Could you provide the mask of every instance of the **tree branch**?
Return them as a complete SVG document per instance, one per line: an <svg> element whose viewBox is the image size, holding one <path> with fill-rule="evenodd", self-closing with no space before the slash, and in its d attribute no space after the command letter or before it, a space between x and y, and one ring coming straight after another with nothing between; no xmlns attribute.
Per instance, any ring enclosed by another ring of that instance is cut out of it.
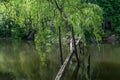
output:
<svg viewBox="0 0 120 80"><path fill-rule="evenodd" d="M63 10L61 6L60 6L56 0L55 1L55 5L60 12L61 14L63 11Z"/></svg>

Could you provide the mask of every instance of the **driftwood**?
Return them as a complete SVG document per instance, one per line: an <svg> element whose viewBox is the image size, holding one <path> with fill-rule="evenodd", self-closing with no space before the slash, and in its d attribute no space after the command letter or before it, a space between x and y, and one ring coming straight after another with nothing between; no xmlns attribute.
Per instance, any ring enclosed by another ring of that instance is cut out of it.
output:
<svg viewBox="0 0 120 80"><path fill-rule="evenodd" d="M75 51L75 48L72 49L72 50L68 55L65 60L58 73L55 79L56 80L62 80L63 77L66 70L69 65L69 63ZM78 45L81 39L81 38L80 36L76 42L76 45Z"/></svg>

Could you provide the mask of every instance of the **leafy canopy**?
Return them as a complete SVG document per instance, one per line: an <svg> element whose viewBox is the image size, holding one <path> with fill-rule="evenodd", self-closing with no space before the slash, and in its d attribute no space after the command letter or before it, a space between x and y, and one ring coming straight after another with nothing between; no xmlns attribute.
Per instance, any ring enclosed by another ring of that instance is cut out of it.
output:
<svg viewBox="0 0 120 80"><path fill-rule="evenodd" d="M102 10L99 6L95 4L87 3L83 0L2 0L2 2L0 4L0 25L1 27L0 32L0 36L4 34L5 31L7 35L8 31L10 35L8 36L15 38L21 38L28 35L31 31L35 31L36 32L35 39L36 47L40 54L41 60L44 60L45 56L45 54L41 54L42 53L51 51L50 50L50 43L52 42L54 43L57 38L57 28L59 25L62 29L63 34L69 33L70 27L73 27L77 36L78 35L85 37L83 38L86 39L86 32L88 33L87 37L91 35L94 35L98 41L99 39L100 41L101 35L100 37L102 18Z"/></svg>

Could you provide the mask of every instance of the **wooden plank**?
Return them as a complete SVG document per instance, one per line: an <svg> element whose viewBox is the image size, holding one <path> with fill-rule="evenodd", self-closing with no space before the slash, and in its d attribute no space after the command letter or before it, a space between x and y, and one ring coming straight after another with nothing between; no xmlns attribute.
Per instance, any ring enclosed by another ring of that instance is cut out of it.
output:
<svg viewBox="0 0 120 80"><path fill-rule="evenodd" d="M75 49L75 53L78 64L79 66L79 58L77 52L76 42L75 39L73 27L71 28L72 30L71 29L72 33L73 43Z"/></svg>
<svg viewBox="0 0 120 80"><path fill-rule="evenodd" d="M63 75L68 65L68 63L69 63L71 58L73 54L73 51L69 54L68 55L60 69L55 79L56 80L62 80Z"/></svg>
<svg viewBox="0 0 120 80"><path fill-rule="evenodd" d="M63 64L59 70L59 71L55 79L56 80L62 80L63 77L66 70L66 68L67 68L71 58L72 58L73 53L74 55L74 50L76 49L73 49L68 55L65 60ZM78 45L81 39L81 38L80 36L76 42L76 45Z"/></svg>

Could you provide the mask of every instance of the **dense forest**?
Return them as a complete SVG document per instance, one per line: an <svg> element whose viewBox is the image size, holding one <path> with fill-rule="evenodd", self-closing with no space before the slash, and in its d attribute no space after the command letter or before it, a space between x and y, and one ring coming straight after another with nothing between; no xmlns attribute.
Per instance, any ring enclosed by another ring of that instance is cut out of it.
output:
<svg viewBox="0 0 120 80"><path fill-rule="evenodd" d="M45 80L50 77L51 77L52 80L55 76L57 71L57 68L59 68L59 63L58 56L57 52L59 40L58 32L59 32L58 28L60 27L61 31L62 42L63 52L66 53L69 51L71 34L71 28L73 28L75 33L75 38L77 41L77 38L81 36L82 37L82 41L85 45L82 45L83 52L87 53L87 52L95 53L94 50L98 53L101 53L101 55L108 55L110 54L107 54L110 48L114 49L115 48L107 45L106 45L101 48L102 52L97 52L97 50L96 43L113 43L120 42L120 0L65 0L0 0L0 73L4 78L7 74L8 78L12 76L13 77L9 80L32 80L36 79L36 80L40 79ZM94 62L95 60L97 65L97 60L101 59L105 59L104 58L103 56L98 57L99 54L96 54L97 56L93 56L95 55L94 53L92 56ZM87 68L86 66L87 64L84 65L84 56L82 56L83 58L83 67ZM88 43L94 43L96 44L89 48L90 44ZM98 63L106 64L108 65L110 64L106 62L104 63L98 61ZM87 71L84 71L83 76L87 77L86 76ZM53 69L53 65L57 66L56 67L55 70ZM54 77L48 76L54 73ZM90 57L89 53L86 57ZM116 56L111 56L114 57L116 61ZM106 50L108 51L104 51L104 47ZM46 75L47 71L48 73L46 78ZM118 58L119 57L117 53L116 53ZM105 48L105 46L106 46L109 48ZM119 58L116 62L118 61L119 63ZM15 65L17 67L14 69ZM95 68L97 72L97 70L99 69ZM116 50L112 50L117 52ZM107 53L105 54L103 53L106 52ZM92 72L96 75L96 73ZM73 64L75 63L70 63ZM1 80L1 75L0 78Z"/></svg>
<svg viewBox="0 0 120 80"><path fill-rule="evenodd" d="M41 0L2 0L0 4L0 38L6 39L23 40L31 40L35 42L37 50L40 52L42 51L40 50L44 50L45 52L49 50L48 48L50 47L52 43L54 43L58 41L58 27L61 27L62 35L63 40L65 40L67 35L70 35L71 27L73 27L75 31L76 36L83 36L83 40L86 42L87 41L91 41L93 40L94 42L102 40L103 33L102 29L103 17L103 9L96 4L86 2L88 1L81 0L77 0L73 1L65 0ZM43 44L44 46L44 47L42 46Z"/></svg>
<svg viewBox="0 0 120 80"><path fill-rule="evenodd" d="M73 26L77 35L83 33L94 34L97 38L98 34L96 33L99 33L102 22L102 9L98 6L95 4L87 3L87 2L83 0L83 1L78 0L76 1L65 1L57 0L59 1L53 0L43 0L45 1L39 0L16 0L18 1L12 0L2 0L0 4L0 37L3 38L22 39L37 39L39 36L39 40L41 38L48 38L55 37L55 35L57 32L57 28L58 26L62 27L63 30L62 31L66 33L69 33L69 30L70 26ZM94 33L91 33L92 32ZM42 42L42 39L41 40Z"/></svg>
<svg viewBox="0 0 120 80"><path fill-rule="evenodd" d="M102 36L107 37L108 37L108 40L110 36L110 39L114 41L115 40L119 42L120 34L120 22L119 24L120 18L120 14L119 16L120 12L120 0L112 1L114 0L105 0L107 1L101 0L89 0L89 2L99 5L102 9L103 11L103 18L104 16L103 21L103 26L102 27L104 31L104 35Z"/></svg>
<svg viewBox="0 0 120 80"><path fill-rule="evenodd" d="M39 41L38 39L40 39L41 42L44 42L46 40L55 38L57 35L57 28L58 26L62 27L63 35L64 33L69 34L70 27L73 26L75 30L76 35L80 34L84 34L86 37L86 39L90 41L91 39L92 38L97 37L95 38L101 40L99 39L105 40L109 39L109 37L117 38L119 40L120 35L119 18L119 6L120 2L119 0L115 1L107 1L91 0L85 1L87 0L78 0L74 1L65 0L67 1L57 0L44 0L46 1L38 0L16 0L18 1L12 0L2 0L0 4L0 37L3 38L22 39L28 40L32 40Z"/></svg>

